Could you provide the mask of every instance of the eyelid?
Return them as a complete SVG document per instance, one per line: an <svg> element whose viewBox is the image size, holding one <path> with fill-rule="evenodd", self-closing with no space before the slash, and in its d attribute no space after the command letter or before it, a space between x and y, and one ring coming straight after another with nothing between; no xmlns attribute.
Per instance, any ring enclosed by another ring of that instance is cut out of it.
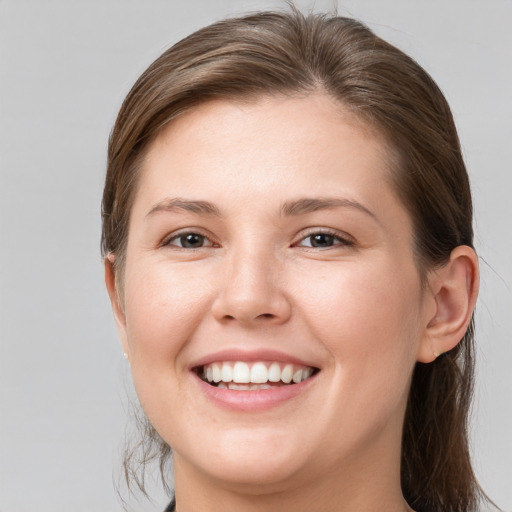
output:
<svg viewBox="0 0 512 512"><path fill-rule="evenodd" d="M316 234L326 234L332 236L342 242L339 244L335 245L331 248L335 248L339 246L355 246L355 241L352 236L344 232L329 228L316 227L314 228L308 228L304 233L304 231L300 233L300 236L297 241L292 244L295 247L303 247L308 248L308 246L299 246L300 242ZM311 247L313 249L317 249L312 247Z"/></svg>
<svg viewBox="0 0 512 512"><path fill-rule="evenodd" d="M191 234L199 235L206 239L210 244L196 249L194 250L213 247L220 247L217 243L214 242L211 235L207 234L202 229L193 227L191 228L184 228L173 232L164 237L159 245L162 247L172 247L177 249L181 249L190 251L195 249L186 248L171 244L172 241L184 236Z"/></svg>
<svg viewBox="0 0 512 512"><path fill-rule="evenodd" d="M340 246L352 246L356 244L353 237L344 232L339 231L331 228L319 227L313 227L300 232L298 236L296 237L297 241L292 243L292 247L309 247L298 245L304 240L316 234L325 234L336 238L340 243L334 245L333 248ZM171 247L179 249L183 249L189 251L194 249L181 247L178 245L171 244L172 241L184 236L191 234L196 234L205 238L210 244L196 249L215 247L219 247L220 245L214 241L212 235L205 233L202 228L187 227L173 232L164 237L159 245L162 247Z"/></svg>

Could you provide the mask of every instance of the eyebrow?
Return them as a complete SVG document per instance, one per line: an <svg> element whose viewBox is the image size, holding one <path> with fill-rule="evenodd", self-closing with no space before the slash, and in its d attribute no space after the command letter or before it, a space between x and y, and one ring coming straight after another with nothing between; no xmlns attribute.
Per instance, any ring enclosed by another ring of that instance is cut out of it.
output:
<svg viewBox="0 0 512 512"><path fill-rule="evenodd" d="M377 221L376 215L367 208L357 201L344 198L301 198L301 199L290 201L286 201L281 208L281 214L287 216L295 216L310 213L324 209L332 209L340 207L345 207L354 208L368 215Z"/></svg>
<svg viewBox="0 0 512 512"><path fill-rule="evenodd" d="M181 210L197 214L220 217L221 213L219 209L214 204L207 201L197 200L188 200L181 198L166 198L153 206L146 216L147 217L155 213L164 211L169 212L177 211Z"/></svg>
<svg viewBox="0 0 512 512"><path fill-rule="evenodd" d="M367 208L357 201L344 198L299 198L301 199L287 201L283 203L280 209L281 216L298 216L324 209L332 209L342 207L354 208L364 213L377 220L376 215ZM209 216L222 217L222 214L219 208L211 202L202 200L189 200L181 198L166 198L153 206L147 214L146 217L158 212L170 212L182 210L196 214Z"/></svg>

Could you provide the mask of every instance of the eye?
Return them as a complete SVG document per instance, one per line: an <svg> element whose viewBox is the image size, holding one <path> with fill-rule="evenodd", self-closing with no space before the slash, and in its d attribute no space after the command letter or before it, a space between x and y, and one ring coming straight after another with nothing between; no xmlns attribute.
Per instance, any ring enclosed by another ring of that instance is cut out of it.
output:
<svg viewBox="0 0 512 512"><path fill-rule="evenodd" d="M318 232L311 233L300 240L296 245L300 247L323 248L328 248L338 246L350 246L354 243L336 234L330 232L320 231Z"/></svg>
<svg viewBox="0 0 512 512"><path fill-rule="evenodd" d="M170 246L174 246L179 248L188 249L197 249L205 247L213 247L214 245L207 237L201 234L194 232L187 232L185 233L181 233L170 238L164 245Z"/></svg>

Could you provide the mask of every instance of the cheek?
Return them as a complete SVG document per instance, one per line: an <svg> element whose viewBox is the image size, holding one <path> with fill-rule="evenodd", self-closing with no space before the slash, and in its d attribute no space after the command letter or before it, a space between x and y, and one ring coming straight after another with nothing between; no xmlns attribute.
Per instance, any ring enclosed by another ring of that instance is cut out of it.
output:
<svg viewBox="0 0 512 512"><path fill-rule="evenodd" d="M330 352L332 364L328 369L330 393L326 393L326 414L330 416L332 425L336 425L332 442L336 443L336 432L341 429L346 433L348 445L356 446L361 435L361 425L366 425L367 436L377 435L390 422L396 425L401 425L420 337L419 316L421 309L421 296L419 282L414 268L401 267L399 279L392 265L370 265L358 266L354 264L351 268L340 269L340 272L331 273L328 280L310 282L308 299L305 309L315 311L314 315L305 315L310 323L308 327ZM351 418L350 423L353 428L348 427L347 418Z"/></svg>
<svg viewBox="0 0 512 512"><path fill-rule="evenodd" d="M211 286L208 280L208 269L197 266L190 272L190 263L186 270L165 262L151 263L138 262L135 269L127 265L125 293L126 299L126 313L127 335L134 362L150 362L164 365L169 363L169 359L177 354L183 345L192 334L201 319L210 307Z"/></svg>
<svg viewBox="0 0 512 512"><path fill-rule="evenodd" d="M125 285L126 323L127 337L130 350L130 364L134 385L141 405L152 424L173 437L175 425L167 411L183 410L187 405L180 401L181 394L176 392L180 387L180 377L184 370L180 355L200 324L210 307L212 286L208 286L208 268L202 271L198 268L191 272L176 265L172 266L167 262L139 261L132 268L127 262Z"/></svg>
<svg viewBox="0 0 512 512"><path fill-rule="evenodd" d="M420 336L421 288L415 267L411 264L398 265L384 260L365 265L347 262L334 271L321 273L299 283L295 295L302 298L300 305L302 315L308 323L308 327L331 353L336 365L346 372L353 367L354 373L367 374L369 379L376 379L383 375L408 375L414 363Z"/></svg>

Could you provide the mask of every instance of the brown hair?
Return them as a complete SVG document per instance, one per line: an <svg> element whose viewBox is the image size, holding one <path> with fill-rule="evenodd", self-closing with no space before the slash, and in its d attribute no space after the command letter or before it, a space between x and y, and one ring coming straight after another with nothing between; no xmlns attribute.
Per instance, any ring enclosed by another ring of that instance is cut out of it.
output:
<svg viewBox="0 0 512 512"><path fill-rule="evenodd" d="M108 168L103 199L102 252L115 254L116 278L120 284L128 234L128 221L142 161L149 144L164 126L182 113L212 98L241 98L261 95L305 93L321 90L337 99L360 119L374 127L384 136L395 155L393 185L413 218L415 251L420 275L446 262L455 246L473 244L471 192L454 122L447 102L434 81L414 60L378 37L360 22L343 17L312 14L305 16L292 8L290 13L266 12L219 22L202 29L179 42L158 58L140 77L124 101L109 141ZM423 512L450 511L456 512L475 511L482 495L471 466L468 444L468 419L473 383L473 320L462 341L453 349L430 364L417 364L414 372L403 432L401 477L404 496L411 507ZM150 434L161 450L159 454L142 442L143 460L158 458L163 469L171 450L147 424ZM127 477L138 477L127 468Z"/></svg>

